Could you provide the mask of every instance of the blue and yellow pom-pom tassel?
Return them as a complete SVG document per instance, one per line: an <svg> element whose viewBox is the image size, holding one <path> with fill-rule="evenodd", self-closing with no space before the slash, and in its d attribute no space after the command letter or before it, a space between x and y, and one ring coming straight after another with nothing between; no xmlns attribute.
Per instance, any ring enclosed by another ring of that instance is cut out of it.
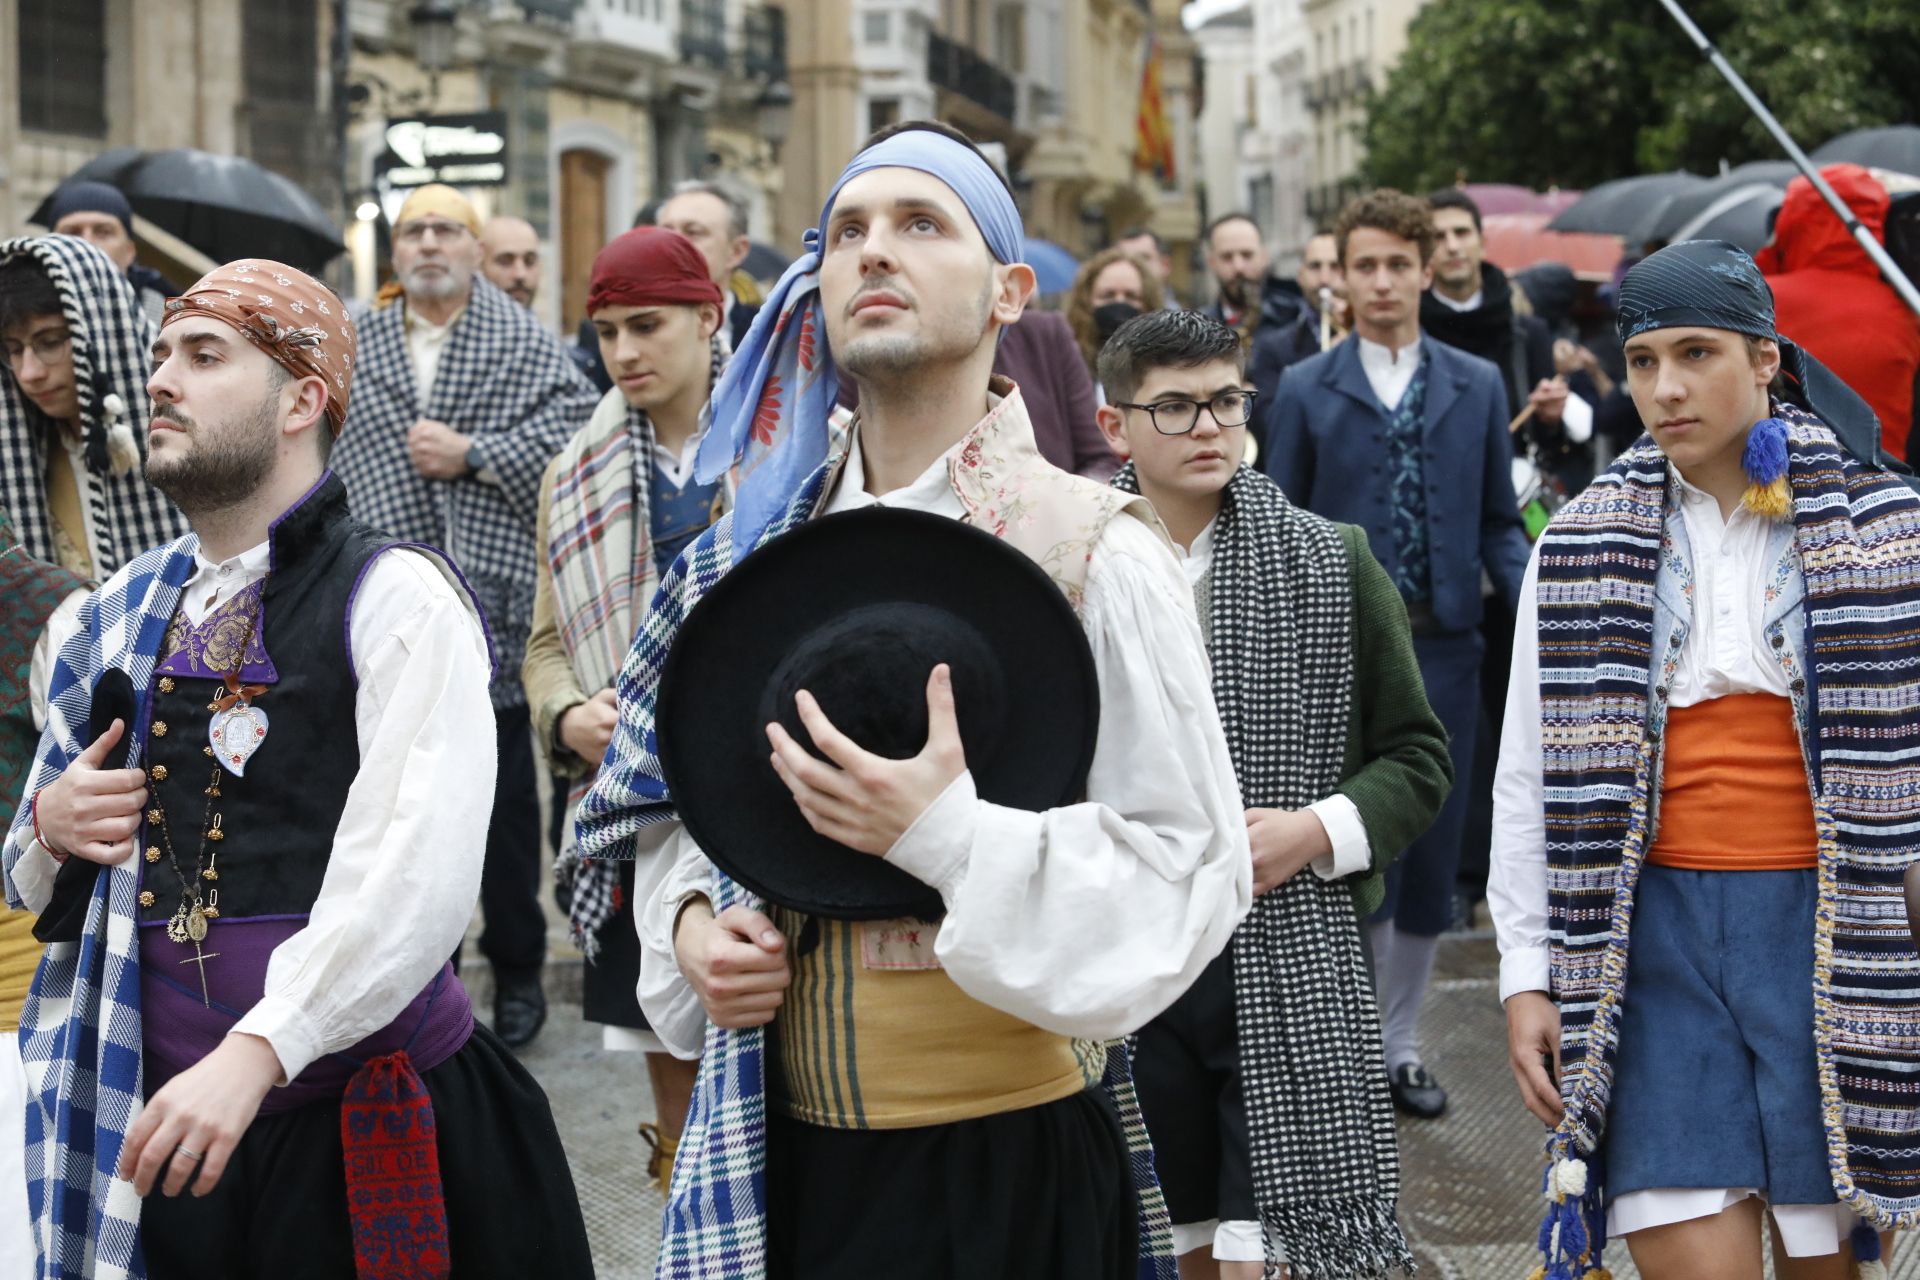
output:
<svg viewBox="0 0 1920 1280"><path fill-rule="evenodd" d="M1539 1231L1538 1247L1545 1260L1526 1280L1612 1280L1611 1272L1601 1263L1605 1244L1603 1211L1594 1196L1589 1196L1586 1164L1578 1159L1554 1157L1543 1178L1543 1194L1550 1207Z"/></svg>
<svg viewBox="0 0 1920 1280"><path fill-rule="evenodd" d="M1883 1257L1879 1235L1871 1225L1865 1222L1859 1222L1851 1229L1849 1242L1852 1248L1855 1264L1855 1280L1887 1280L1889 1273Z"/></svg>
<svg viewBox="0 0 1920 1280"><path fill-rule="evenodd" d="M1787 477L1788 461L1787 424L1779 418L1769 417L1756 423L1750 431L1742 456L1742 468L1750 482L1742 497L1743 507L1757 515L1776 520L1789 518L1792 508L1791 495Z"/></svg>

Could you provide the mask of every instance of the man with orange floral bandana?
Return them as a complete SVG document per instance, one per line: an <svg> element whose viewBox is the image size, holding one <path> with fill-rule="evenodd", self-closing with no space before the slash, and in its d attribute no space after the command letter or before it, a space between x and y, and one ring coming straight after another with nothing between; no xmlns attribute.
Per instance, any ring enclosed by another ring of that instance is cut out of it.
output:
<svg viewBox="0 0 1920 1280"><path fill-rule="evenodd" d="M296 269L257 259L220 267L170 304L153 351L147 477L185 512L193 532L128 564L82 606L80 631L56 661L46 729L1 864L10 901L38 912L51 943L23 1015L20 1047L28 1082L28 1184L42 1274L351 1276L481 1276L589 1276L592 1269L574 1189L544 1095L495 1037L477 1025L448 960L477 900L494 766L486 627L457 570L434 548L402 543L355 520L326 459L343 427L356 363L353 327L338 297ZM489 1212L502 1195L526 1213Z"/></svg>

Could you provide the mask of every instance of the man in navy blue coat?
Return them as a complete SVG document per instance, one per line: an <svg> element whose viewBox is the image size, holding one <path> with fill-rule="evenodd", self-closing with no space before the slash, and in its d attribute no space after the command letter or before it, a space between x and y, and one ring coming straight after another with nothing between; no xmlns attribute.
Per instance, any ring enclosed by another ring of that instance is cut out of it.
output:
<svg viewBox="0 0 1920 1280"><path fill-rule="evenodd" d="M1389 872L1387 898L1369 928L1394 1102L1405 1112L1429 1118L1442 1114L1447 1096L1423 1063L1417 1040L1418 1013L1441 933L1449 922L1472 767L1479 698L1483 574L1510 604L1517 598L1529 553L1512 486L1506 393L1499 370L1488 361L1421 337L1419 300L1431 282L1434 239L1427 202L1387 189L1360 196L1341 213L1334 232L1348 287L1353 329L1347 341L1285 370L1269 414L1266 468L1292 501L1318 514L1365 528L1373 552L1393 578L1407 605L1428 698L1449 732L1456 786L1432 827Z"/></svg>

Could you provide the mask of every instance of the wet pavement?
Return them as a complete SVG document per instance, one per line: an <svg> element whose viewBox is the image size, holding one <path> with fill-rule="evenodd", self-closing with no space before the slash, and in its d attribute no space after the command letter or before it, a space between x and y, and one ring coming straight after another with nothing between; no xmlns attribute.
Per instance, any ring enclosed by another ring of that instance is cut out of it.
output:
<svg viewBox="0 0 1920 1280"><path fill-rule="evenodd" d="M1465 933L1444 940L1422 1025L1429 1066L1450 1091L1450 1111L1436 1122L1400 1121L1404 1179L1403 1216L1424 1276L1450 1280L1523 1280L1539 1262L1533 1246L1541 1205L1534 1191L1540 1171L1541 1127L1519 1104L1505 1061L1504 1025L1497 999L1495 952L1491 936ZM598 1027L582 1022L578 1001L578 957L557 941L547 981L553 1004L549 1024L522 1058L548 1090L582 1201L601 1280L643 1280L650 1275L659 1235L661 1200L642 1174L648 1152L635 1127L653 1114L644 1066L637 1054L602 1051ZM1894 1280L1920 1280L1920 1249L1909 1248L1895 1261ZM1615 1280L1638 1280L1624 1247L1613 1245L1606 1258ZM466 969L478 1011L491 1008L484 973L470 960Z"/></svg>

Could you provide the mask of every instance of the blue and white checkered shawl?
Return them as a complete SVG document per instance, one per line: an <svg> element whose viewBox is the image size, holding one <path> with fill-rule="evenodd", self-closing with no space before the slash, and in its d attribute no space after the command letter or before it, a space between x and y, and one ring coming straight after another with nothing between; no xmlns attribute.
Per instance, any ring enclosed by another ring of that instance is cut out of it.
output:
<svg viewBox="0 0 1920 1280"><path fill-rule="evenodd" d="M124 1280L146 1274L137 1236L141 1204L130 1182L115 1176L122 1145L142 1101L142 1045L137 926L140 849L138 835L133 856L117 866L101 868L80 941L49 945L21 1014L20 1048L29 1086L26 1120L28 1193L40 1259L39 1280ZM197 539L190 535L136 557L83 604L79 632L59 650L51 675L48 717L25 794L30 795L55 780L85 747L93 689L103 670L126 670L138 698L137 724L128 727L136 765L148 710L147 690L169 620L192 568ZM1 859L8 902L22 906L11 875L19 855L18 831L32 826L28 804L21 804Z"/></svg>
<svg viewBox="0 0 1920 1280"><path fill-rule="evenodd" d="M488 618L497 664L492 691L495 708L525 705L519 675L530 630L537 561L535 538L542 476L548 463L588 421L600 396L580 373L563 345L520 306L484 279L476 276L467 308L456 322L424 404L405 341L406 307L399 303L375 314L359 330L359 364L354 376L348 420L330 463L346 485L354 518L406 540L442 548L463 572ZM415 471L406 451L407 432L422 417L435 419L474 439L498 483L472 479L432 481Z"/></svg>
<svg viewBox="0 0 1920 1280"><path fill-rule="evenodd" d="M766 1273L766 1179L765 1040L763 1028L728 1030L708 1025L692 1103L674 1164L656 1270L657 1280L764 1280ZM660 672L674 638L691 608L734 563L731 512L689 545L662 580L618 681L620 720L595 784L578 807L578 838L584 857L619 860L634 858L634 836L642 827L675 818L657 757L654 717ZM1104 1087L1121 1119L1140 1208L1139 1277L1143 1280L1177 1280L1170 1225L1131 1078L1129 1055L1123 1041L1109 1044ZM804 522L814 514L838 465L835 458L812 473L783 514L767 525L755 548ZM764 903L715 869L712 898L716 912L736 904L764 910Z"/></svg>

